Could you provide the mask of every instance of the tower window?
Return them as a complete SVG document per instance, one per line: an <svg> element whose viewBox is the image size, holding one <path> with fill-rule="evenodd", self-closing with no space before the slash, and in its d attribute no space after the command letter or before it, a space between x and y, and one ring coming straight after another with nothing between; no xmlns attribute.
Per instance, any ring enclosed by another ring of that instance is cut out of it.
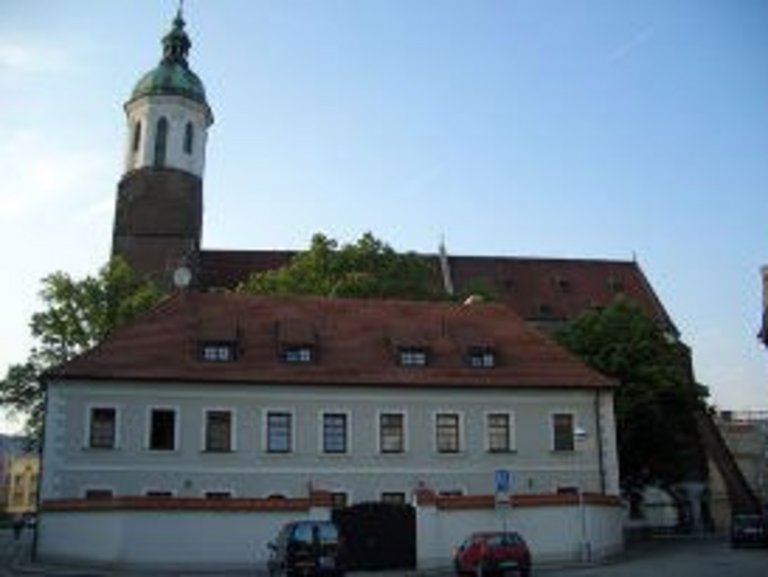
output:
<svg viewBox="0 0 768 577"><path fill-rule="evenodd" d="M157 167L161 167L165 165L166 161L166 151L168 131L168 122L165 117L161 117L158 121L155 139L154 160L154 165Z"/></svg>
<svg viewBox="0 0 768 577"><path fill-rule="evenodd" d="M185 127L184 142L183 148L185 153L191 155L192 153L194 141L194 128L192 123L188 122Z"/></svg>
<svg viewBox="0 0 768 577"><path fill-rule="evenodd" d="M133 127L132 144L132 150L135 154L139 149L141 138L141 122L136 122Z"/></svg>

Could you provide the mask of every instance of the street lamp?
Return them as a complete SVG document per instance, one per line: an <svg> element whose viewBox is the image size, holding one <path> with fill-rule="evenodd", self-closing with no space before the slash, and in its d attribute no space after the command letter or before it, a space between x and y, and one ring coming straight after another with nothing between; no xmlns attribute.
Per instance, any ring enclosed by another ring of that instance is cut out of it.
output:
<svg viewBox="0 0 768 577"><path fill-rule="evenodd" d="M588 437L588 433L583 427L577 426L573 432L574 447L578 454L578 466L579 470L578 483L578 501L581 525L581 545L580 549L581 557L581 561L585 563L591 561L591 544L588 538L586 510L584 499L583 474L583 469L584 461L583 457L584 443Z"/></svg>

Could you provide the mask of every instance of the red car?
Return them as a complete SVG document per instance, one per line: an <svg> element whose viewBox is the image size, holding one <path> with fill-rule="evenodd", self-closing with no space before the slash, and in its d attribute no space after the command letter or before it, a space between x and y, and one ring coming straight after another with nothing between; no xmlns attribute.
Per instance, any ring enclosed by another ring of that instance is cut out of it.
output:
<svg viewBox="0 0 768 577"><path fill-rule="evenodd" d="M526 577L530 576L531 566L531 557L527 545L521 536L515 532L481 532L470 535L457 549L454 556L454 565L457 575L463 575L468 574L485 577L491 575L509 575L514 574Z"/></svg>

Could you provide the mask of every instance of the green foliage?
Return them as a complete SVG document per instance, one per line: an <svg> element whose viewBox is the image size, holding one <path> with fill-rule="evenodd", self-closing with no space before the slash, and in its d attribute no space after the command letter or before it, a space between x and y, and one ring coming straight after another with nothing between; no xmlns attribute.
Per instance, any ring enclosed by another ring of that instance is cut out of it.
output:
<svg viewBox="0 0 768 577"><path fill-rule="evenodd" d="M26 415L28 432L34 434L39 432L42 421L43 405L43 393L38 378L42 372L91 348L106 337L110 331L126 323L158 302L164 294L153 284L137 279L123 259L115 258L100 270L97 276L89 276L81 280L74 279L66 273L56 272L43 279L40 293L45 309L32 315L30 326L36 344L25 363L10 365L5 378L0 383L0 405L11 412Z"/></svg>
<svg viewBox="0 0 768 577"><path fill-rule="evenodd" d="M593 368L619 381L615 402L619 454L622 485L628 490L651 482L668 485L682 480L700 465L701 452L693 414L701 404L704 390L693 382L687 352L682 345L667 335L632 302L620 297L606 309L585 314L571 322L557 335L559 341Z"/></svg>
<svg viewBox="0 0 768 577"><path fill-rule="evenodd" d="M369 233L365 233L359 240L352 244L339 245L336 241L321 234L314 234L309 250L297 254L286 267L254 274L238 287L238 291L253 294L284 295L311 295L347 298L399 298L415 300L437 300L442 298L436 274L425 260L414 253L398 253L389 246Z"/></svg>

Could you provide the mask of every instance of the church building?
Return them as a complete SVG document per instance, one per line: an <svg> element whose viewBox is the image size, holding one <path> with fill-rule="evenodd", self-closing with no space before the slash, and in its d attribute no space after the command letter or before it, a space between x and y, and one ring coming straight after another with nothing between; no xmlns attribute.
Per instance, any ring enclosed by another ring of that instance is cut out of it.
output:
<svg viewBox="0 0 768 577"><path fill-rule="evenodd" d="M423 255L436 272L435 281L449 294L461 294L480 282L498 297L495 303L422 303L289 297L255 297L228 292L251 274L288 264L294 251L206 250L202 243L206 143L214 117L201 80L189 67L190 40L180 11L162 41L161 62L139 80L125 105L127 125L125 165L118 187L111 253L122 256L135 272L175 292L170 298L93 349L44 375L47 397L38 551L43 559L129 565L241 567L266 564L266 544L285 521L301 518L329 519L339 510L370 502L390 503L413 511L410 567L437 568L448 565L451 551L471 530L502 528L509 522L526 534L536 559L558 561L607 557L622 550L622 512L613 399L617 383L593 371L545 334L583 312L608 306L619 294L632 298L675 339L676 328L636 261L475 256Z"/></svg>

